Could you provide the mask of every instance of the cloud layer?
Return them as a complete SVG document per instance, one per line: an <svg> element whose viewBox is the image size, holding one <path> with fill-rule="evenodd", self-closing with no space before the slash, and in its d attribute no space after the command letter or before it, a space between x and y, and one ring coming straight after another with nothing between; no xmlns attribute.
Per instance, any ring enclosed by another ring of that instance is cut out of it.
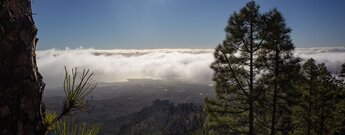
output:
<svg viewBox="0 0 345 135"><path fill-rule="evenodd" d="M95 74L95 79L99 82L113 82L126 81L127 79L138 78L148 78L169 80L176 81L183 81L191 83L211 83L212 71L209 67L213 60L213 49L158 49L136 50L106 50L84 49L72 49L60 50L50 49L50 50L37 51L37 61L39 69L44 78L44 82L46 82L48 87L56 87L62 84L64 72L64 65L69 68L78 67L80 70L84 68L92 70ZM320 63L326 63L327 67L333 72L339 71L341 63L345 63L345 47L337 48L300 48L296 49L296 55L304 59L313 58Z"/></svg>
<svg viewBox="0 0 345 135"><path fill-rule="evenodd" d="M335 74L339 72L341 70L341 66L344 62L345 64L345 47L332 47L334 48L328 47L321 47L319 48L298 48L295 50L295 54L301 58L305 60L311 58L315 59L317 63L325 63L326 67L327 65L328 70Z"/></svg>
<svg viewBox="0 0 345 135"><path fill-rule="evenodd" d="M95 80L102 82L109 82L126 81L127 79L138 78L145 78L162 79L180 81L186 81L194 83L210 82L212 74L212 71L208 68L213 59L212 52L214 50L209 49L204 50L188 49L166 49L144 50L100 50L88 49L66 50L56 50L52 49L50 50L38 51L37 56L39 71L41 72L48 87L51 86L57 86L62 84L64 72L64 66L67 66L68 68L77 67L80 69L85 68L92 70L95 74Z"/></svg>

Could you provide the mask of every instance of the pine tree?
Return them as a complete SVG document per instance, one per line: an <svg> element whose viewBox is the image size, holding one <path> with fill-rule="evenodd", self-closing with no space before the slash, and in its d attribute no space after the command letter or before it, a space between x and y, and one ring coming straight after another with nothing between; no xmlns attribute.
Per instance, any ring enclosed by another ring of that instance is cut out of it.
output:
<svg viewBox="0 0 345 135"><path fill-rule="evenodd" d="M292 130L291 127L291 106L297 102L295 100L298 96L294 87L298 76L299 66L300 59L293 56L294 46L289 35L292 30L286 26L285 21L281 13L276 9L275 9L264 15L265 22L267 25L266 32L265 41L261 50L260 51L258 60L256 65L262 65L264 72L262 78L258 80L260 80L260 84L262 85L264 93L260 99L258 106L262 107L262 114L266 112L266 115L271 115L270 122L270 127L271 135L277 134L276 128L279 124L279 130L284 134L288 134L288 132ZM271 113L267 113L267 109L271 111ZM262 125L264 126L268 127L268 125Z"/></svg>
<svg viewBox="0 0 345 135"><path fill-rule="evenodd" d="M316 131L319 135L328 134L334 134L340 130L341 126L337 126L340 125L342 121L343 122L345 118L343 108L338 108L339 104L343 106L344 98L344 86L343 81L338 79L334 76L333 76L331 72L327 70L327 67L323 64L319 64L320 75L319 77L321 86L320 89L317 94L315 94L317 99L315 100L317 101L315 109L316 111L316 124L317 129ZM343 135L345 132L342 132Z"/></svg>
<svg viewBox="0 0 345 135"><path fill-rule="evenodd" d="M344 100L341 96L343 90L343 86L340 80L336 79L326 68L325 64L318 64L312 59L308 59L305 63L302 68L301 72L303 76L303 83L299 88L303 94L300 105L296 109L295 120L297 124L296 126L299 127L294 134L308 134L306 135L317 134L321 135L324 134L335 134L338 130L340 124L336 122L342 119L339 112L341 112L337 106ZM307 125L306 127L303 125Z"/></svg>
<svg viewBox="0 0 345 135"><path fill-rule="evenodd" d="M340 135L345 134L345 62L341 67L341 71L339 76L339 80L340 84L339 86L341 90L340 91L337 98L339 101L337 105L336 103L336 107L335 111L332 112L337 112L334 119L336 120L334 125L336 126L331 129L331 131L336 135Z"/></svg>
<svg viewBox="0 0 345 135"><path fill-rule="evenodd" d="M316 111L312 109L315 105L316 99L314 98L316 93L317 88L318 88L320 83L317 79L319 75L318 68L318 67L313 59L308 59L304 64L301 71L304 78L305 85L301 85L300 89L303 93L303 97L304 101L300 104L301 108L300 109L302 110L298 110L296 111L300 111L302 118L299 122L300 127L297 133L299 134L303 134L310 135L312 134L313 122L314 120L312 116L314 116L314 111ZM306 128L305 126L301 125L306 125Z"/></svg>
<svg viewBox="0 0 345 135"><path fill-rule="evenodd" d="M340 73L339 77L344 77L345 79L345 63L343 64L342 64Z"/></svg>
<svg viewBox="0 0 345 135"><path fill-rule="evenodd" d="M225 30L226 34L226 38L221 45L216 48L214 54L215 60L210 67L215 71L213 79L216 83L216 88L217 97L214 99L206 99L206 104L205 109L207 114L205 126L211 129L209 133L222 134L230 134L247 133L251 135L255 134L254 127L255 121L254 114L256 109L254 105L260 92L256 90L256 83L255 78L259 72L259 68L255 64L257 53L263 43L264 29L262 20L262 16L259 11L259 7L254 1L250 1L245 7L241 9L239 13L235 13L229 17L228 25Z"/></svg>

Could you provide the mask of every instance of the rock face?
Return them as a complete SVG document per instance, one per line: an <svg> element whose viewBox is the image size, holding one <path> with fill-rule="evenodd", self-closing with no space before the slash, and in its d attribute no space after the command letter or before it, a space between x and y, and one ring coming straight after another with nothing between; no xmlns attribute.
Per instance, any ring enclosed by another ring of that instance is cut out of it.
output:
<svg viewBox="0 0 345 135"><path fill-rule="evenodd" d="M36 36L37 32L32 16L31 4L31 0L0 0L0 134L3 135L36 135L45 134L46 129L43 122L43 117L45 109L42 99L44 84L42 81L42 77L38 71L36 63L36 57L35 53L37 40Z"/></svg>

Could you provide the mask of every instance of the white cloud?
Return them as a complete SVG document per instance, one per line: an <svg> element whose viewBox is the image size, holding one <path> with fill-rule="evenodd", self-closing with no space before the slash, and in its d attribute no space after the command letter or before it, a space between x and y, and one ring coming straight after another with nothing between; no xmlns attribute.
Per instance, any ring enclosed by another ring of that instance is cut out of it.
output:
<svg viewBox="0 0 345 135"><path fill-rule="evenodd" d="M213 60L212 49L204 49L200 50L192 49L166 49L144 50L101 50L87 49L65 50L58 50L52 49L50 50L38 51L37 58L39 70L42 74L45 82L47 83L47 87L53 87L61 85L63 80L64 70L65 64L68 68L77 67L80 69L85 68L92 70L95 74L95 80L102 82L108 82L125 81L132 78L145 78L162 79L184 81L195 83L211 82L212 71L208 67Z"/></svg>
<svg viewBox="0 0 345 135"><path fill-rule="evenodd" d="M210 83L211 81L213 71L209 67L213 60L213 49L167 49L121 50L106 50L84 49L72 49L60 50L51 49L49 50L37 51L37 61L39 69L48 87L54 87L62 85L65 65L69 68L78 67L79 69L86 68L92 70L95 74L95 80L102 82L112 82L125 81L132 78L145 78L162 79L180 81L184 81L192 83ZM296 55L305 59L309 58L313 58L319 63L324 62L332 72L339 71L340 65L345 62L345 48L300 48L296 50Z"/></svg>
<svg viewBox="0 0 345 135"><path fill-rule="evenodd" d="M333 72L331 73L336 73L340 71L341 67L341 64L345 63L345 47L332 47L334 48L328 47L322 47L318 48L297 48L295 52L297 53L295 54L305 60L311 58L312 58L318 63L325 63L329 71Z"/></svg>

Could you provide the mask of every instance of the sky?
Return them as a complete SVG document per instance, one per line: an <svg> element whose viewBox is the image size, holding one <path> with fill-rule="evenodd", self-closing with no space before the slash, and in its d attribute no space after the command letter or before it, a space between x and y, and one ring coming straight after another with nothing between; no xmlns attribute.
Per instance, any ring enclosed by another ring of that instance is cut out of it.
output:
<svg viewBox="0 0 345 135"><path fill-rule="evenodd" d="M54 48L60 49L85 47L83 48L108 49L136 49L159 48L214 48L217 44L221 43L225 36L224 30L229 16L234 12L245 6L248 0L32 0L32 8L36 25L38 28L38 38L39 36L38 49L42 50ZM276 7L281 11L286 20L287 25L293 29L291 36L296 47L300 48L311 47L324 47L345 46L345 15L344 0L255 0L260 6L261 13Z"/></svg>

